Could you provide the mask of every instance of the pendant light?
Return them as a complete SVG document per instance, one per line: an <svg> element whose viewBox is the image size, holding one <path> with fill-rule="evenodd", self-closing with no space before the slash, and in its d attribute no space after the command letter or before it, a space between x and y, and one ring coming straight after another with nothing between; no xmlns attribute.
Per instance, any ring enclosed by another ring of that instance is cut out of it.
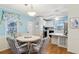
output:
<svg viewBox="0 0 79 59"><path fill-rule="evenodd" d="M34 8L32 4L30 6L30 11L29 11L26 13L30 16L35 16L36 15L36 11L35 13Z"/></svg>

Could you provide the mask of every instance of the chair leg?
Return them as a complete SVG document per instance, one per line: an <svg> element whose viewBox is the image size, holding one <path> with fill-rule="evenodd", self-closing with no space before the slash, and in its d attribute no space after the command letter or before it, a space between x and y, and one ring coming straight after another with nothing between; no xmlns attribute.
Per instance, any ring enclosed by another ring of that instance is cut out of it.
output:
<svg viewBox="0 0 79 59"><path fill-rule="evenodd" d="M30 54L31 53L33 49L32 44L29 43L29 50L28 54Z"/></svg>

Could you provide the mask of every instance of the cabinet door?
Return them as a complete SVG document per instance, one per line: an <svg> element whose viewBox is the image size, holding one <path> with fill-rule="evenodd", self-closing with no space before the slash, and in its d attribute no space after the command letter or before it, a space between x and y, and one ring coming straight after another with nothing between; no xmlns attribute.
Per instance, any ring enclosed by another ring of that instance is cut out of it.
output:
<svg viewBox="0 0 79 59"><path fill-rule="evenodd" d="M65 37L60 37L59 42L59 46L62 47L67 48L67 38Z"/></svg>
<svg viewBox="0 0 79 59"><path fill-rule="evenodd" d="M58 45L58 37L56 36L52 36L51 41L52 44Z"/></svg>

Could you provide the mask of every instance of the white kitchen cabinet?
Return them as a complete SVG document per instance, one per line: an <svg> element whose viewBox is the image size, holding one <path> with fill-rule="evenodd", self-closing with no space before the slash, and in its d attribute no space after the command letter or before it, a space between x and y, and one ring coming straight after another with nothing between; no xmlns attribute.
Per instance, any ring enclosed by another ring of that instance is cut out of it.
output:
<svg viewBox="0 0 79 59"><path fill-rule="evenodd" d="M60 37L58 46L62 47L67 48L67 38L65 37Z"/></svg>
<svg viewBox="0 0 79 59"><path fill-rule="evenodd" d="M67 40L68 40L67 36L64 35L59 33L53 33L49 35L52 35L51 42L51 43L59 46L60 47L68 48L67 47Z"/></svg>
<svg viewBox="0 0 79 59"><path fill-rule="evenodd" d="M52 44L58 45L58 37L54 36L52 36L51 41Z"/></svg>

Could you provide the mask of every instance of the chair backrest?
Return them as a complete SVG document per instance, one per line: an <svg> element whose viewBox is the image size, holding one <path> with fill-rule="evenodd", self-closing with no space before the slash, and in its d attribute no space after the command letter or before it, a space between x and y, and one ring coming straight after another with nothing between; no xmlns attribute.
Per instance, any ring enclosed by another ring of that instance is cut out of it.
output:
<svg viewBox="0 0 79 59"><path fill-rule="evenodd" d="M8 43L12 51L15 51L13 52L18 53L18 48L16 48L20 46L18 45L16 40L15 39L7 38Z"/></svg>

